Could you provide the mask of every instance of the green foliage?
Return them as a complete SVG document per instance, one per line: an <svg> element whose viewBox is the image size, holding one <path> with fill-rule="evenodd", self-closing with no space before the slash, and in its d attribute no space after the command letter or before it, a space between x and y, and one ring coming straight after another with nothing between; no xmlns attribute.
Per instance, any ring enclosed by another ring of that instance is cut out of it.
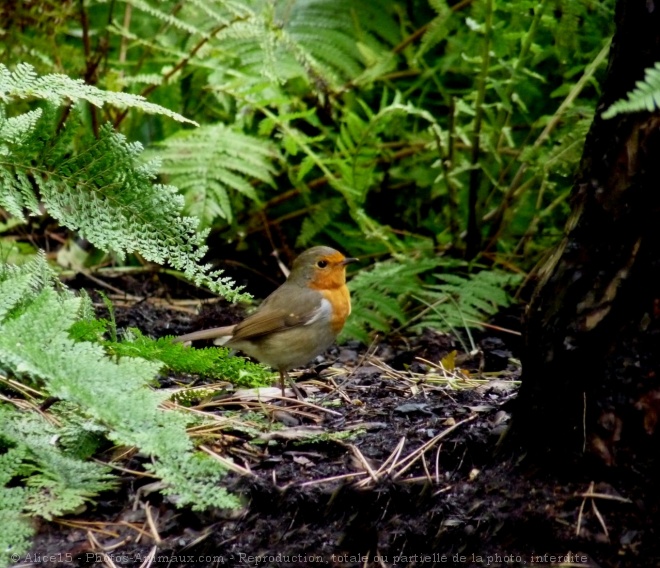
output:
<svg viewBox="0 0 660 568"><path fill-rule="evenodd" d="M520 283L521 277L496 270L482 270L468 273L468 265L444 257L430 258L400 257L376 264L372 268L360 272L350 281L353 309L342 336L355 337L367 343L371 332L388 333L393 324L401 328L414 321L412 329L419 331L427 327L451 333L477 326L486 319L511 303L508 291ZM411 319L410 313L419 312ZM443 283L436 285L437 279Z"/></svg>
<svg viewBox="0 0 660 568"><path fill-rule="evenodd" d="M421 298L428 309L427 313L414 325L414 329L420 330L426 327L448 331L476 327L483 321L511 303L508 291L518 285L522 279L520 275L514 275L496 270L481 270L481 271L463 275L441 271L434 274L434 278L441 281L441 284L427 284L421 294Z"/></svg>
<svg viewBox="0 0 660 568"><path fill-rule="evenodd" d="M421 41L420 48L416 55L417 59L421 58L427 51L437 45L445 39L453 27L454 22L452 17L452 13L450 8L445 0L429 0L429 4L437 14L429 23Z"/></svg>
<svg viewBox="0 0 660 568"><path fill-rule="evenodd" d="M201 511L212 507L223 508L236 508L240 506L240 502L237 497L227 492L225 488L221 486L225 473L224 467L207 454L200 452L188 452L174 459L160 460L148 468L168 483L162 491L166 495L171 496L177 505L188 505L194 510Z"/></svg>
<svg viewBox="0 0 660 568"><path fill-rule="evenodd" d="M49 8L56 13L51 32L67 39L58 43L43 32L4 48L5 62L25 61L73 74L86 68L88 81L113 92L114 104L132 105L120 113L103 112L131 138L153 145L153 155L165 158L161 172L182 188L187 213L230 240L242 241L265 223L275 223L279 240L300 245L332 241L353 254L376 255L450 246L463 252L468 236L479 248L531 267L556 236L566 214L565 203L584 138L584 129L575 126L591 120L613 22L613 0L597 3L587 0L522 0L516 3L391 0L298 0L274 3L261 0L220 3L209 0L191 2L131 0L124 3L93 3L89 6ZM130 94L150 96L149 104L169 107L203 125L199 131L184 130L164 116L140 114L147 101L123 100ZM16 23L42 31L48 25L16 7L12 14ZM561 172L547 166L568 137L572 138L569 152L561 152ZM83 29L70 30L60 22L78 9ZM28 109L17 126L17 135L39 118ZM46 54L55 52L66 43L66 55L53 62Z"/></svg>
<svg viewBox="0 0 660 568"><path fill-rule="evenodd" d="M27 457L28 451L25 445L10 448L0 436L0 499L0 522L3 529L0 533L0 566L9 565L12 554L21 555L29 549L34 529L24 512L27 506L29 492L26 488L12 483L19 476L23 464ZM0 406L0 416L4 410Z"/></svg>
<svg viewBox="0 0 660 568"><path fill-rule="evenodd" d="M12 449L14 458L11 470L5 473L5 486L11 479L14 483L19 479L24 482L24 502L20 510L25 514L42 516L47 519L73 511L101 492L112 488L115 484L108 468L91 461L86 461L72 452L59 441L54 445L53 440L65 429L61 426L56 427L48 422L36 412L22 412L4 404L0 409L0 423L4 424L0 437L0 442L4 448ZM20 461L16 460L17 455L21 456Z"/></svg>
<svg viewBox="0 0 660 568"><path fill-rule="evenodd" d="M354 255L408 254L414 250L430 251L449 245L459 252L464 248L471 194L475 196L478 237L484 248L530 266L557 234L567 212L566 199L594 104L593 76L601 70L607 38L601 32L612 24L612 2L549 0L511 4L481 1L453 7L442 0L425 3L352 1L300 0L291 3L245 2L219 4L202 0L183 4L131 0L131 13L121 12L126 7L95 6L88 12L90 29L105 33L111 72L98 78L106 87L124 92L150 93L204 125L197 131L175 129L156 117L147 117L148 135L132 110L123 123L126 130L156 143L150 155L163 158L160 172L182 188L186 210L206 225L240 241L251 228L278 218L278 232L301 247L330 240ZM397 308L385 303L390 312L371 319L401 319L405 299ZM38 119L26 114L24 122Z"/></svg>
<svg viewBox="0 0 660 568"><path fill-rule="evenodd" d="M106 104L121 108L135 108L144 112L164 115L181 122L195 123L179 114L158 105L149 102L143 97L126 93L103 91L78 79L74 80L63 74L51 74L39 77L31 65L20 63L12 73L5 65L0 65L0 100L4 103L11 103L18 99L32 99L43 100L58 106L67 101L74 103L85 101L97 107L102 107ZM39 110L3 121L3 136L14 144L32 129L40 113Z"/></svg>
<svg viewBox="0 0 660 568"><path fill-rule="evenodd" d="M373 265L369 270L360 271L349 283L352 300L352 312L343 332L342 337L355 337L368 344L370 331L385 333L389 332L392 322L400 326L406 322L408 317L404 307L415 292L421 292L424 285L419 275L437 268L442 263L442 259L419 259L400 257Z"/></svg>
<svg viewBox="0 0 660 568"><path fill-rule="evenodd" d="M607 110L602 113L603 118L608 119L623 113L643 111L654 112L660 108L660 62L657 62L652 68L646 69L644 80L636 82L636 88L629 93L626 99L619 100L610 106Z"/></svg>
<svg viewBox="0 0 660 568"><path fill-rule="evenodd" d="M295 43L298 53L308 53L307 59L318 63L324 80L330 83L333 78L352 81L367 85L376 77L395 68L396 62L389 50L400 38L400 29L392 13L393 3L385 0L377 3L361 0L338 0L331 2L320 0L303 0L296 3L286 16L283 9L278 15L285 29ZM312 79L320 79L312 75Z"/></svg>
<svg viewBox="0 0 660 568"><path fill-rule="evenodd" d="M576 167L586 131L575 123L589 124L594 105L593 76L603 68L607 39L600 33L612 23L612 2L596 5L588 2L494 3L491 28L485 26L488 2L474 2L457 14L444 1L431 2L432 11L418 3L415 17L404 16L408 2L380 3L378 21L362 1L343 11L330 2L295 2L274 15L286 40L279 47L277 60L270 57L256 38L226 48L236 56L231 66L242 74L231 74L227 57L213 61L221 65L208 77L209 87L219 96L226 118L277 142L286 161L281 165L292 187L285 207L274 196L262 203L279 203L268 213L277 219L296 219L288 225L299 247L330 239L353 254L389 253L449 244L463 249L470 191L476 192L479 238L485 247L511 258L529 252L528 267L555 236L567 210L563 205L571 185L570 172ZM321 65L296 67L286 56L296 45L297 61L308 60L327 43L332 45ZM419 46L407 39L430 19ZM548 158L562 157L561 173L548 167ZM560 152L566 138L571 138L570 152ZM266 35L272 31L270 16L264 18ZM262 81L263 74L279 79L276 83ZM302 21L309 32L295 33ZM363 50L362 38L374 39ZM263 184L255 190L272 195ZM275 67L265 72L266 60ZM472 152L477 139L480 151ZM489 62L482 55L492 52Z"/></svg>
<svg viewBox="0 0 660 568"><path fill-rule="evenodd" d="M179 505L231 507L239 502L218 485L225 471L221 464L197 453L186 431L188 418L179 412L161 407L169 394L150 388L162 363L133 357L109 357L98 343L71 339L75 336L91 337L101 331L99 326L78 327L70 334L75 322L89 315L88 297L76 297L58 284L42 255L20 266L0 265L0 368L4 375L15 378L46 398L57 400L48 414L29 409L34 405L21 405L23 410L6 405L0 406L0 444L4 451L0 452L0 514L9 528L3 533L12 535L11 547L25 548L29 531L25 518L32 516L48 518L71 511L113 485L107 468L88 460L101 445L111 443L137 448L152 459L150 469L163 480L167 493L175 496ZM3 553L12 549L4 546Z"/></svg>
<svg viewBox="0 0 660 568"><path fill-rule="evenodd" d="M115 191L116 177L99 175L91 181L94 207L81 208L30 185L11 167L13 194L3 197L6 209L33 212L42 200L52 215L122 253L137 249L145 258L168 263L209 285L210 273L203 277L182 259L179 236L188 235L195 267L203 250L191 221L171 222L173 209L181 207L221 239L262 254L266 248L333 244L353 255L377 258L404 256L434 260L437 253L530 269L556 240L565 221L572 178L595 107L613 25L613 0L544 0L449 2L442 0L293 0L289 2L242 0L234 2L129 0L121 3L64 4L47 8L50 23L19 7L11 8L13 42L0 48L7 66L24 60L43 72L80 76L83 69L88 86L67 79L49 79L41 94L74 92L82 100L105 104L71 112L63 129L56 117L46 117L48 106L21 105L7 128L9 144L29 145L45 120L51 127L42 138L68 137L69 146L49 143L45 155L57 153L41 178L31 165L27 175L30 182L83 189L88 171L109 152L115 155L111 172L128 179L122 167L146 156L98 126L108 120L130 140L141 140L162 166L141 165L144 178L158 172L181 188L182 199L157 220L145 215L156 229L136 232L136 212L160 210L142 176L124 197L137 205L133 209ZM417 303L394 291L389 298L399 298L398 308L384 303L390 313L370 316L385 321L409 317ZM106 193L116 200L124 215L108 228ZM152 105L160 105L202 125L198 131L175 121ZM60 181L54 174L56 165L70 163L85 172ZM642 105L655 104L651 74ZM148 244L158 230L169 254ZM174 201L170 188L155 191L169 203ZM357 322L362 338L368 324ZM230 296L223 281L217 289ZM71 128L75 117L81 129Z"/></svg>
<svg viewBox="0 0 660 568"><path fill-rule="evenodd" d="M110 313L110 321L96 318L94 314L81 314L81 318L73 324L69 330L70 337L79 341L89 341L101 343L108 354L118 358L131 357L162 363L166 369L175 373L184 373L198 375L203 378L212 380L216 379L228 381L235 385L251 388L270 385L272 381L272 373L263 366L232 355L229 349L222 347L212 347L200 349L194 349L172 341L172 337L165 337L154 339L145 336L136 328L126 329L119 341L114 319L114 310L108 299L104 298ZM110 334L111 340L102 340L106 332ZM83 301L83 307L89 304Z"/></svg>
<svg viewBox="0 0 660 568"><path fill-rule="evenodd" d="M97 136L85 133L76 141L79 123L70 115L63 126L57 112L65 100L73 102L86 101L98 106L105 104L133 107L185 120L177 114L129 94L105 92L61 75L49 75L39 78L29 65L19 65L13 73L0 64L0 113L0 179L4 187L0 197L0 205L17 218L41 214L42 203L52 216L101 248L114 251L120 257L129 252L138 252L148 260L160 263L167 262L198 284L204 284L232 298L240 297L228 279L199 264L206 251L202 234L197 233L198 220L180 216L182 201L175 188L153 183L155 164L139 163L141 145L128 142L109 125L101 127ZM19 101L27 98L41 102L43 106L9 117L8 110L17 108Z"/></svg>
<svg viewBox="0 0 660 568"><path fill-rule="evenodd" d="M275 170L274 160L277 156L276 146L270 142L235 131L222 124L204 126L194 131L183 131L165 140L157 154L162 163L160 169L185 195L187 211L201 220L204 226L210 225L219 217L231 223L234 219L230 190L235 192L258 204L259 198L250 180L256 180L273 186Z"/></svg>
<svg viewBox="0 0 660 568"><path fill-rule="evenodd" d="M166 337L155 340L144 336L137 329L129 329L122 342L103 342L109 353L121 357L138 357L145 360L162 362L168 369L176 373L187 373L199 375L205 378L226 380L237 386L250 387L269 386L272 382L272 373L262 366L231 355L229 349L221 347L214 347L199 349L193 349L185 346L180 343L173 343L171 337Z"/></svg>
<svg viewBox="0 0 660 568"><path fill-rule="evenodd" d="M83 317L79 320L73 323L69 330L69 336L75 341L84 341L97 342L101 341L109 326L108 320L102 319L95 319L93 315L91 316Z"/></svg>
<svg viewBox="0 0 660 568"><path fill-rule="evenodd" d="M197 452L186 432L187 417L162 407L167 395L151 388L162 368L226 379L241 385L265 384L265 370L226 356L224 349L193 350L132 332L117 340L115 325L95 318L88 300L63 291L26 233L47 214L121 260L131 254L170 266L231 299L239 295L230 281L200 262L206 251L198 226L253 252L275 246L333 244L354 256L380 259L351 280L354 309L344 334L367 341L372 331L385 333L393 327L467 329L509 301L505 291L516 279L491 267L512 264L526 271L556 241L568 213L567 199L596 102L613 24L613 0L541 0L449 2L442 0L236 0L65 2L5 3L0 56L0 178L2 259L23 264L0 267L0 370L59 400L42 418L26 407L2 407L15 433L3 434L0 458L0 553L27 546L31 515L53 516L87 501L109 481L103 468L87 468L89 456L108 443L138 447L175 500L201 507L237 504L220 486L224 469L211 457ZM626 100L616 103L603 115L658 108L660 68L657 64ZM465 256L469 240L480 266L449 260ZM57 440L42 457L35 454L46 438ZM181 188L153 183L158 174Z"/></svg>

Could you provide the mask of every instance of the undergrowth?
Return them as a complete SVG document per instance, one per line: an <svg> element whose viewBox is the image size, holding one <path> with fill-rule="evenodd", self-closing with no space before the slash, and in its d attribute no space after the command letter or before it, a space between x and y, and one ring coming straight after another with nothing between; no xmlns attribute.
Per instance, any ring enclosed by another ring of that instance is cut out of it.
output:
<svg viewBox="0 0 660 568"><path fill-rule="evenodd" d="M77 340L97 341L103 346L107 354L118 358L131 357L163 363L165 369L174 373L188 373L212 380L216 379L228 381L234 385L248 387L266 386L272 382L272 374L263 366L231 355L232 351L225 347L191 348L180 343L174 343L169 336L156 339L146 337L136 328L123 329L120 339L114 322L89 316L76 322L70 328L70 335ZM108 335L113 339L102 339Z"/></svg>
<svg viewBox="0 0 660 568"><path fill-rule="evenodd" d="M186 429L202 420L163 405L171 395L166 391L153 388L159 373L170 369L183 370L252 386L264 384L269 373L262 367L228 356L225 349L192 350L160 340L149 340L135 331L119 341L97 341L109 323L89 318L92 309L86 295L75 296L61 285L41 254L20 266L2 265L0 272L0 456L0 517L3 529L0 539L0 563L5 563L10 554L26 550L33 527L30 517L54 518L74 511L120 483L109 467L90 460L111 446L135 448L142 457L137 463L162 481L162 493L172 496L178 506L235 508L240 501L221 486L225 467L195 446Z"/></svg>
<svg viewBox="0 0 660 568"><path fill-rule="evenodd" d="M287 248L333 243L355 256L450 250L454 256L494 258L529 269L556 239L568 212L567 197L599 92L597 78L603 72L613 25L613 1L522 0L516 3L389 0L297 0L289 2L243 1L226 3L129 0L125 2L50 5L39 18L19 4L5 9L16 25L9 28L0 55L10 69L27 62L42 73L84 74L90 89L106 92L104 108L88 107L84 112L87 126L97 138L108 121L131 140L140 140L162 163L149 169L177 186L186 212L234 247L262 253L273 246ZM167 119L156 103L202 125L196 130ZM646 108L655 103L652 69L641 102ZM20 121L35 120L27 111Z"/></svg>
<svg viewBox="0 0 660 568"><path fill-rule="evenodd" d="M0 178L3 188L0 194L0 206L11 216L22 219L42 214L43 207L53 217L102 249L113 252L121 259L128 253L138 253L146 259L161 264L168 263L199 285L204 285L234 300L241 297L230 281L200 262L206 251L203 234L197 231L197 218L181 215L183 201L174 187L154 183L157 164L140 162L141 144L129 142L107 123L94 132L83 129L82 101L101 108L105 105L135 108L144 112L159 113L180 121L190 122L182 116L134 95L105 91L59 74L38 76L31 65L19 64L13 72L0 63Z"/></svg>
<svg viewBox="0 0 660 568"><path fill-rule="evenodd" d="M27 256L42 246L57 249L57 261L69 268L126 264L164 263L194 282L236 301L241 289L211 266L213 261L235 254L264 255L274 247L288 252L316 244L330 244L353 256L377 259L350 279L354 310L343 335L369 342L376 333L431 327L448 331L468 330L511 301L507 293L556 241L566 219L572 179L599 94L598 78L604 69L613 21L613 1L521 0L517 2L418 0L175 1L129 0L122 2L49 2L36 11L30 3L6 3L0 10L12 25L0 27L0 241L4 262L0 268L0 482L0 555L27 548L32 530L30 516L48 518L75 510L118 482L111 470L89 459L112 446L137 448L139 465L161 479L164 489L179 505L234 507L239 500L222 489L223 465L198 449L187 432L194 419L168 406L168 392L154 388L159 372L189 372L247 387L269 383L267 370L228 356L224 349L193 350L129 330L120 337L112 322L95 319L88 298L71 294L56 279L42 256ZM658 69L653 67L629 98L612 106L604 115L658 108ZM97 248L91 252L73 240L83 237ZM210 234L217 246L209 253L204 240Z"/></svg>
<svg viewBox="0 0 660 568"><path fill-rule="evenodd" d="M419 331L429 328L459 336L464 331L476 327L500 310L510 305L511 299L509 294L522 280L522 276L505 271L474 266L445 257L429 258L409 256L398 256L390 260L376 264L368 270L361 271L348 283L352 294L352 313L341 336L358 338L366 343L370 342L373 333L388 334L394 327L399 331L406 328L412 331Z"/></svg>

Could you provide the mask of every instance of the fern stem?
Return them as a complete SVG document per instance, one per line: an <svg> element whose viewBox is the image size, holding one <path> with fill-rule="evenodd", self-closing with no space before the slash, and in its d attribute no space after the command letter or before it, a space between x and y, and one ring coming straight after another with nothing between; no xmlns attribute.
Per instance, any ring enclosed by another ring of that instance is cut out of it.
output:
<svg viewBox="0 0 660 568"><path fill-rule="evenodd" d="M611 39L609 39L594 59L587 67L582 75L559 106L531 147L536 150L546 141L559 122L566 111L574 102L606 58L610 47ZM485 222L496 219L491 234L491 242L495 242L502 230L504 219L504 213L523 192L523 190L532 184L521 183L529 165L529 161L522 161L501 201L498 206L484 215L483 220Z"/></svg>
<svg viewBox="0 0 660 568"><path fill-rule="evenodd" d="M405 38L397 45L392 49L392 53L396 54L402 51L409 45L414 42L425 34L429 26L429 23L427 23L417 29Z"/></svg>
<svg viewBox="0 0 660 568"><path fill-rule="evenodd" d="M119 62L122 66L125 64L127 55L128 47L128 37L124 34L121 39L120 45L119 58ZM123 23L123 28L129 31L131 22L132 14L132 6L130 3L126 3L125 7ZM123 67L120 71L120 75L123 76Z"/></svg>
<svg viewBox="0 0 660 568"><path fill-rule="evenodd" d="M450 179L449 170L454 167L454 158L456 143L456 117L455 100L452 96L450 99L448 133L448 149L446 157L446 165L445 182L448 194L448 206L449 210L448 215L448 224L454 245L458 244L459 234L459 227L458 223L459 215L458 191Z"/></svg>
<svg viewBox="0 0 660 568"><path fill-rule="evenodd" d="M152 52L152 46L147 43L147 48L143 50L135 66L133 74L138 74L144 64L148 59ZM168 29L172 24L168 21L164 21L156 33L154 37L161 37ZM175 16L180 11L186 0L181 0L176 4L174 5L170 11L171 16Z"/></svg>
<svg viewBox="0 0 660 568"><path fill-rule="evenodd" d="M240 21L244 21L248 17L238 17L230 22L224 22L218 25L214 28L210 32L200 39L198 43L192 48L188 54L184 57L164 75L162 83L149 85L141 92L141 96L145 98L161 85L166 83L177 73L187 65L200 49L221 31L235 24ZM116 119L113 126L117 128L126 117L130 109L125 109Z"/></svg>
<svg viewBox="0 0 660 568"><path fill-rule="evenodd" d="M511 98L514 92L516 86L515 82L529 55L532 44L538 30L541 19L545 11L547 4L547 0L543 0L536 9L528 30L524 37L518 57L513 69L505 91L503 99L510 105L512 104ZM504 128L508 123L512 113L511 106L509 110L502 108L498 114L496 124L497 142L495 147L499 149L503 138Z"/></svg>
<svg viewBox="0 0 660 568"><path fill-rule="evenodd" d="M492 32L492 23L495 0L486 0L486 10L484 40L482 50L482 64L478 82L477 98L475 105L476 110L472 140L471 168L469 182L468 207L468 217L466 243L466 257L471 260L477 253L481 243L479 212L479 188L482 176L479 167L481 130L484 113L485 92L490 63L490 47Z"/></svg>
<svg viewBox="0 0 660 568"><path fill-rule="evenodd" d="M424 35L428 29L430 24L427 23L416 30L399 43L398 45L393 48L392 53L396 54L401 52L409 45ZM451 7L452 12L457 12L470 5L475 0L462 0Z"/></svg>
<svg viewBox="0 0 660 568"><path fill-rule="evenodd" d="M80 20L82 29L83 41L86 65L86 69L84 75L85 82L93 85L97 83L97 73L100 62L103 60L103 53L98 53L94 54L92 51L89 29L90 27L88 14L83 0L80 0ZM93 132L96 138L99 134L99 129L98 110L96 106L88 104L88 108Z"/></svg>

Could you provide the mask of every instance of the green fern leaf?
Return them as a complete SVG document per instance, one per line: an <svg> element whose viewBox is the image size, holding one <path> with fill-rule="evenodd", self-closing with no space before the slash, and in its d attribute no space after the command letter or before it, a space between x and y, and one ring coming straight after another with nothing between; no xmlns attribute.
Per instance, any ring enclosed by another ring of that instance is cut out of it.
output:
<svg viewBox="0 0 660 568"><path fill-rule="evenodd" d="M14 103L23 98L39 98L48 102L39 113L31 111L8 120L0 103L0 179L4 185L0 197L0 206L19 218L32 214L41 214L41 202L53 217L76 231L100 248L113 251L120 256L136 251L149 261L169 264L199 285L205 285L231 299L237 299L241 296L228 279L200 264L206 250L203 243L205 235L197 232L198 220L179 216L184 202L173 187L154 184L155 164L140 162L141 145L129 142L108 125L102 126L97 137L83 135L76 150L74 141L79 133L75 112L60 132L54 134L58 120L57 106L66 100L134 107L149 112L157 112L181 120L185 118L133 95L103 91L62 75L37 76L30 65L19 65L13 73L0 64L0 102ZM267 166L259 162L250 170L256 177L268 178ZM252 157L243 161L249 166L256 159ZM239 188L250 193L244 185ZM255 142L251 148L261 147Z"/></svg>
<svg viewBox="0 0 660 568"><path fill-rule="evenodd" d="M120 92L104 91L94 86L85 84L83 80L76 80L61 74L53 74L38 76L32 66L21 62L12 73L5 65L0 64L0 102L8 103L15 99L36 99L45 100L57 105L61 104L65 99L75 102L83 100L98 107L108 104L121 108L137 108L145 112L155 114L162 114L178 121L193 124L197 124L179 114L160 106L149 102L141 96Z"/></svg>
<svg viewBox="0 0 660 568"><path fill-rule="evenodd" d="M612 118L618 114L625 113L643 111L653 112L660 109L660 62L656 62L655 66L646 70L644 80L636 82L636 88L628 93L627 99L618 101L611 105L601 116L605 119Z"/></svg>
<svg viewBox="0 0 660 568"><path fill-rule="evenodd" d="M416 55L419 60L425 53L437 45L446 38L451 29L452 21L452 11L445 0L430 0L430 5L438 15L429 23L421 43L420 48Z"/></svg>
<svg viewBox="0 0 660 568"><path fill-rule="evenodd" d="M204 226L211 225L219 216L231 223L233 217L232 202L236 202L236 193L255 203L260 203L252 182L257 180L274 186L275 163L278 158L275 146L267 141L244 134L219 123L191 131L183 131L161 143L158 157L163 161L159 171L168 176L170 181L179 187L185 196L188 212L199 217Z"/></svg>
<svg viewBox="0 0 660 568"><path fill-rule="evenodd" d="M342 333L342 337L354 337L368 343L369 330L389 332L391 321L402 324L406 321L406 313L403 306L415 292L421 290L422 284L418 275L438 266L443 261L436 259L418 259L400 257L376 264L368 270L360 271L349 283L353 301L352 313Z"/></svg>
<svg viewBox="0 0 660 568"><path fill-rule="evenodd" d="M422 295L428 310L427 314L414 325L413 329L419 331L427 327L447 332L479 326L482 321L510 304L510 297L506 291L520 281L521 277L494 270L484 270L465 276L455 273L443 272L434 276L444 283L427 285Z"/></svg>
<svg viewBox="0 0 660 568"><path fill-rule="evenodd" d="M47 421L42 412L21 410L6 404L0 405L0 482L0 519L6 522L0 542L8 532L12 541L0 550L0 556L15 547L23 549L30 532L17 514L50 518L71 511L115 484L107 468L87 459L95 451L100 436L121 445L134 446L154 460L154 469L166 485L168 494L177 495L177 503L198 506L236 506L237 500L217 485L226 471L217 461L199 457L186 431L188 420L182 413L163 409L162 403L170 395L150 387L161 364L133 357L109 358L100 344L73 340L69 331L75 322L88 311L85 297L76 297L56 284L43 254L18 267L1 266L0 287L8 291L7 284L18 284L24 295L19 303L15 297L0 299L3 304L0 313L0 368L20 381L38 386L44 394L60 400L48 410L55 418Z"/></svg>

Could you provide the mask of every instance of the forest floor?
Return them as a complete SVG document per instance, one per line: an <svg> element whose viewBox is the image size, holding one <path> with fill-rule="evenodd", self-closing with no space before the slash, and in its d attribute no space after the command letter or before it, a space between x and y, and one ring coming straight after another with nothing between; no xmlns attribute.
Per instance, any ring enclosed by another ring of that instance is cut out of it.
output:
<svg viewBox="0 0 660 568"><path fill-rule="evenodd" d="M353 343L332 347L310 370L294 374L307 399L281 398L278 388L249 391L234 390L229 384L206 385L204 398L193 402L193 409L228 424L211 448L232 464L224 485L243 500L240 510L195 512L180 508L154 490L153 480L141 474L140 456L130 456L116 462L124 469L121 487L78 514L42 523L30 555L17 566L105 567L322 566L341 567L484 566L578 566L582 567L659 566L657 527L649 523L644 502L645 488L624 486L621 476L603 480L578 471L568 474L531 466L515 451L498 451L500 439L506 433L520 375L518 336L491 329L475 337L479 352L466 355L453 338L430 331L415 337L393 336L368 347ZM91 282L81 276L72 286L103 289L115 302L118 327L138 327L145 334L157 337L233 322L240 316L240 310L220 303L206 303L197 316L195 302L172 300L181 291L157 278L124 276ZM164 387L203 387L194 376L162 376ZM517 317L499 319L498 323L519 332Z"/></svg>

